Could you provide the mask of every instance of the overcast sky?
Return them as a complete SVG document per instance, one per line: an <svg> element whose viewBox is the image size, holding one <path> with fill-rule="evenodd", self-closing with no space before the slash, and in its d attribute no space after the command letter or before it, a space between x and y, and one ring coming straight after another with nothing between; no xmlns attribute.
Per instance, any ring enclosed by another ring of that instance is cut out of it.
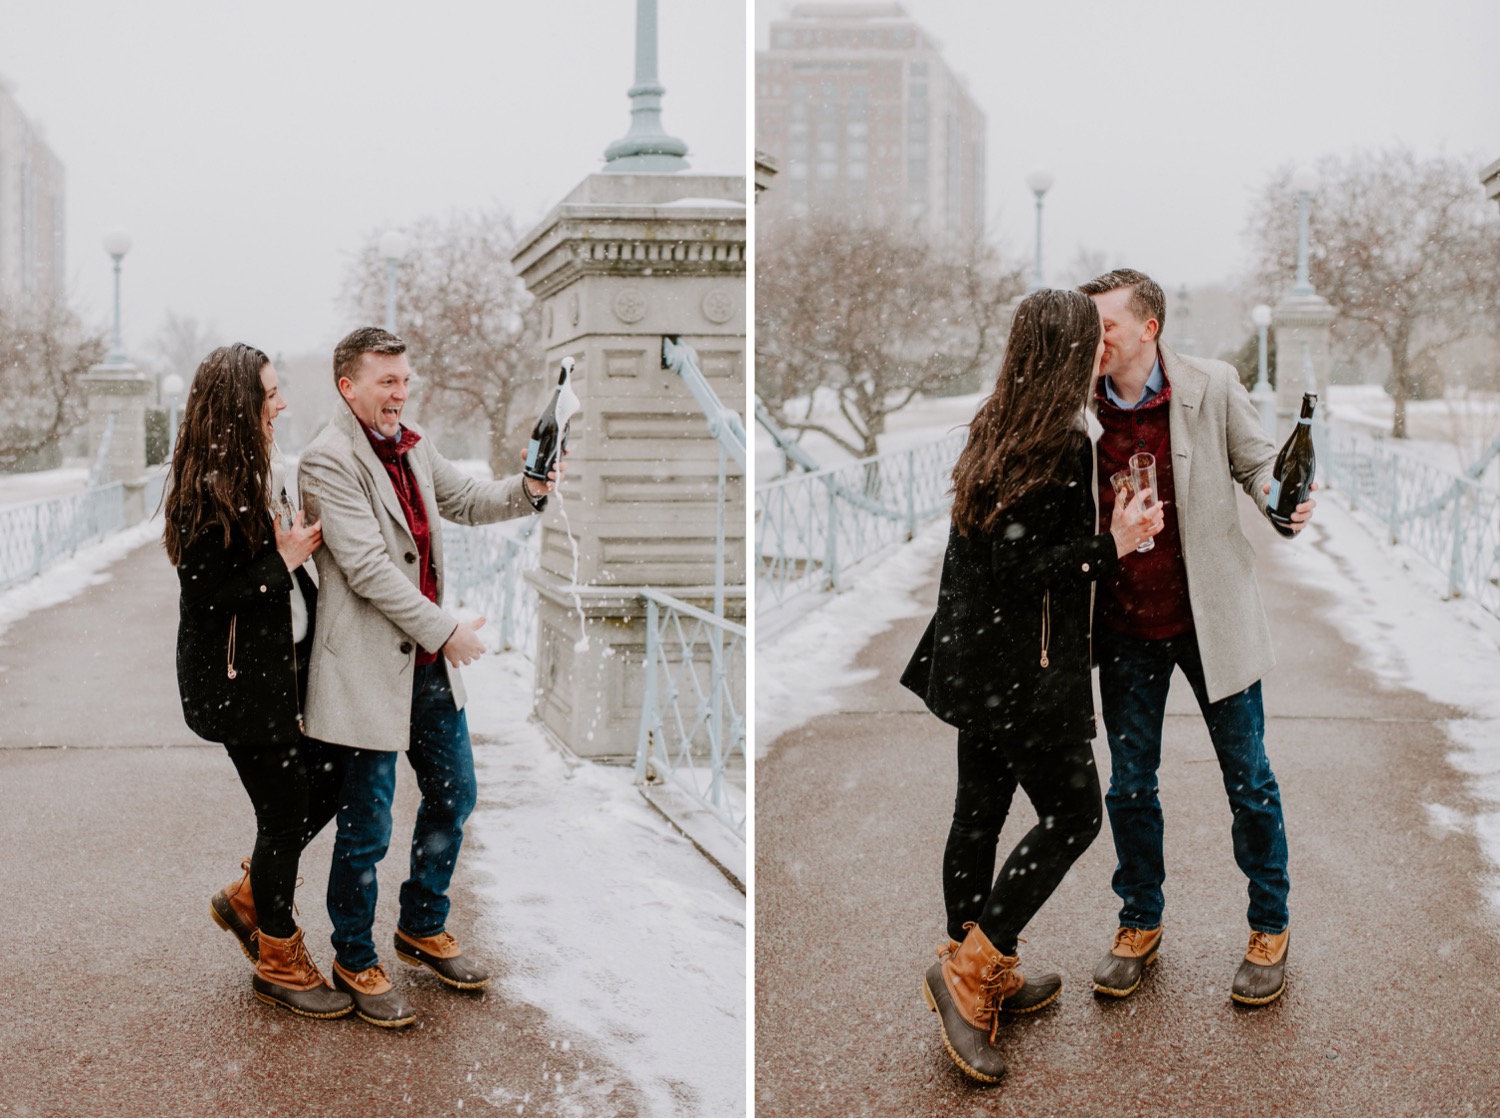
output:
<svg viewBox="0 0 1500 1119"><path fill-rule="evenodd" d="M124 315L126 349L137 349L157 332L168 309L215 324L223 341L245 340L274 354L328 348L350 327L335 306L347 263L367 233L433 215L503 203L527 228L602 161L603 148L627 132L634 61L634 0L424 0L263 0L235 4L205 0L0 0L0 74L66 167L68 279L77 302L92 320L105 323L110 309L110 263L100 241L115 226L130 232L135 246L125 260ZM659 0L665 128L688 143L694 172L746 173L746 7L743 0Z"/></svg>
<svg viewBox="0 0 1500 1119"><path fill-rule="evenodd" d="M1023 180L1034 168L1053 171L1056 183L1045 199L1044 264L1050 271L1071 264L1081 246L1150 272L1168 288L1225 278L1242 266L1248 204L1277 165L1356 149L1407 143L1422 153L1474 154L1477 170L1500 157L1500 3L1495 0L1068 0L902 0L908 14L940 42L946 62L961 76L988 117L988 219L991 229L1029 260L1033 253L1035 203ZM787 0L759 0L755 9L755 45L766 48L770 23L790 13Z"/></svg>

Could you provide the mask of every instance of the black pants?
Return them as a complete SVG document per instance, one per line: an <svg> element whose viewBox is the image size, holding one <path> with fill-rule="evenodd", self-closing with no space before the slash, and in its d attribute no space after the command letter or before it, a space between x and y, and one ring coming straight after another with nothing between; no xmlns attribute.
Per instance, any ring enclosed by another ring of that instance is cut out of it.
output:
<svg viewBox="0 0 1500 1119"><path fill-rule="evenodd" d="M293 903L300 853L336 812L341 773L337 772L336 751L315 740L302 738L294 744L260 746L237 744L225 747L254 806L258 831L251 861L250 882L258 923L267 935L278 938L290 937L296 930Z"/></svg>
<svg viewBox="0 0 1500 1119"><path fill-rule="evenodd" d="M1055 742L1042 737L1010 736L966 729L958 733L958 791L943 863L943 882L949 937L962 942L965 922L976 922L998 951L1014 955L1018 936L1100 830L1102 815L1100 785L1090 740ZM994 870L998 840L1018 784L1027 794L1038 814L1038 822L1014 847L997 877Z"/></svg>

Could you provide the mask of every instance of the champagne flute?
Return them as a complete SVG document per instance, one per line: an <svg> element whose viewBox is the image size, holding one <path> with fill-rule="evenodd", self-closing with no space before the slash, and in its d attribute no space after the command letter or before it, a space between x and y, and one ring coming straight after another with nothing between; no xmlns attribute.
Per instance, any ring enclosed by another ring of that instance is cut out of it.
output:
<svg viewBox="0 0 1500 1119"><path fill-rule="evenodd" d="M1150 508L1157 505L1155 460L1152 454L1145 452L1133 454L1128 462L1130 480L1135 493L1148 489L1151 495L1143 504L1143 508ZM1136 548L1136 552L1147 552L1155 547L1154 538L1149 538Z"/></svg>

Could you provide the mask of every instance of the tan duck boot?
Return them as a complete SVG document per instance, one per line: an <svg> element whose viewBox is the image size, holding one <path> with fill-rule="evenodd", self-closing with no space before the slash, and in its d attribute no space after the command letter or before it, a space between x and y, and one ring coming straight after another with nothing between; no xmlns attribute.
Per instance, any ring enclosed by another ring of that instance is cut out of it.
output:
<svg viewBox="0 0 1500 1119"><path fill-rule="evenodd" d="M1017 969L1018 956L1001 956L975 922L966 924L966 937L959 947L931 966L924 977L924 996L930 1008L938 1014L945 1046L954 1062L968 1076L983 1083L997 1083L1005 1073L1005 1065L995 1045L1000 1013L1005 1000L1026 985Z"/></svg>
<svg viewBox="0 0 1500 1119"><path fill-rule="evenodd" d="M1041 1009L1053 1002L1059 995L1063 985L1061 976L1055 973L1047 972L1034 979L1026 979L1017 991L1004 999L1001 1010L1008 1013L1021 1014L1031 1013ZM945 961L960 948L960 941L946 939L935 951L939 961ZM1026 943L1023 937L1019 943Z"/></svg>
<svg viewBox="0 0 1500 1119"><path fill-rule="evenodd" d="M259 956L252 983L256 997L267 1004L280 1006L302 1016L325 1019L342 1017L354 1010L354 1002L349 994L332 989L313 962L305 946L302 929L298 928L290 938L274 938L258 930Z"/></svg>
<svg viewBox="0 0 1500 1119"><path fill-rule="evenodd" d="M254 963L258 958L258 947L256 941L258 922L250 884L250 861L247 857L241 864L243 873L241 877L215 894L210 901L210 913L216 924L236 937L245 955Z"/></svg>
<svg viewBox="0 0 1500 1119"><path fill-rule="evenodd" d="M1231 998L1238 1003L1250 1006L1261 1006L1273 1002L1283 994L1286 985L1285 968L1289 944L1289 927L1276 934L1269 934L1252 930L1245 956L1238 969L1232 985Z"/></svg>
<svg viewBox="0 0 1500 1119"><path fill-rule="evenodd" d="M1150 930L1121 926L1116 931L1111 950L1096 968L1093 983L1096 992L1118 998L1127 997L1139 987L1145 969L1156 960L1162 934L1162 925Z"/></svg>

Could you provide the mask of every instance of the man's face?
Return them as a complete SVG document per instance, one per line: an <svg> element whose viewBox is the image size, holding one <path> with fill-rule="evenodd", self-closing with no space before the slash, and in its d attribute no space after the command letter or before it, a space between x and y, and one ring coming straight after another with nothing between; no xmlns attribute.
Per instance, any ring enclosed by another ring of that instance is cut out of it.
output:
<svg viewBox="0 0 1500 1119"><path fill-rule="evenodd" d="M1136 368L1149 358L1154 358L1154 344L1159 324L1154 318L1141 320L1129 306L1133 291L1126 286L1091 297L1099 308L1104 331L1104 351L1099 371L1106 376L1119 375Z"/></svg>
<svg viewBox="0 0 1500 1119"><path fill-rule="evenodd" d="M352 377L341 377L337 386L356 417L368 427L389 438L398 435L402 410L407 399L412 374L405 354L367 353L362 354Z"/></svg>

